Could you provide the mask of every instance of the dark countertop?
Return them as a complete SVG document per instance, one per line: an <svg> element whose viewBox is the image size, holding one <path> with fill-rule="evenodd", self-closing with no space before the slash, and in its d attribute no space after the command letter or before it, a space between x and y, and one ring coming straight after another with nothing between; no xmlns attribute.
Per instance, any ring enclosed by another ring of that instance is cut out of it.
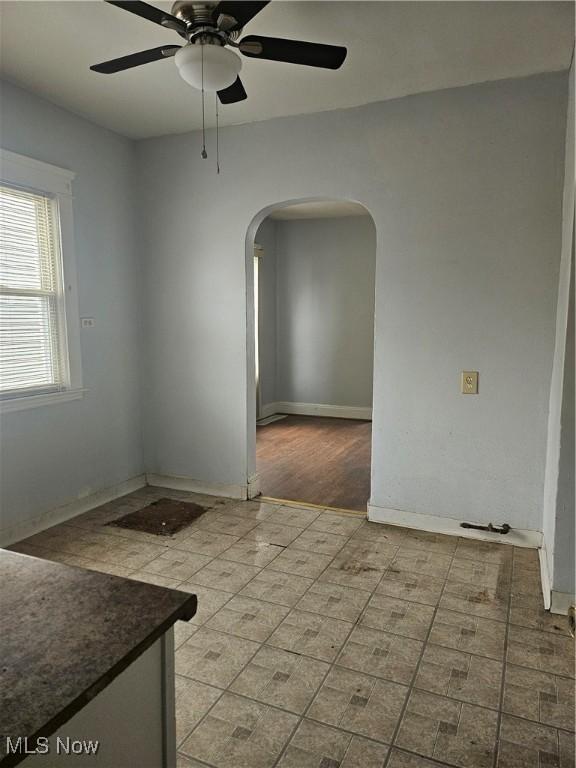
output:
<svg viewBox="0 0 576 768"><path fill-rule="evenodd" d="M0 549L0 763L2 767L16 764L26 756L6 755L6 736L45 736L52 734L103 689L179 619L188 620L196 613L196 595L143 583Z"/></svg>

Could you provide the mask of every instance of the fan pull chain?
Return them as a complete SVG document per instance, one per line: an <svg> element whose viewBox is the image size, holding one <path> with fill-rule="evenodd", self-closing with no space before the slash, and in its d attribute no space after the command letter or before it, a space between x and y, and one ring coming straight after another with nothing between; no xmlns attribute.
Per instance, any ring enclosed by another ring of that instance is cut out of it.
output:
<svg viewBox="0 0 576 768"><path fill-rule="evenodd" d="M220 174L219 155L219 118L218 99L218 95L216 92L215 96L216 112L216 158L217 174Z"/></svg>
<svg viewBox="0 0 576 768"><path fill-rule="evenodd" d="M202 89L201 93L202 97L202 134L203 146L201 156L203 159L207 159L206 143L205 136L205 102L204 79L204 44L202 41L201 46L201 69Z"/></svg>

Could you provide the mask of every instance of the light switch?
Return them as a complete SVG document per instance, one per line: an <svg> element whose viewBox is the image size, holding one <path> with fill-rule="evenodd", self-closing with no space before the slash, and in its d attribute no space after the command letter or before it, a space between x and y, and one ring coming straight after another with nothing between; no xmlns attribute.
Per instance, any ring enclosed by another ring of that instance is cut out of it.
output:
<svg viewBox="0 0 576 768"><path fill-rule="evenodd" d="M478 371L463 371L461 375L461 390L462 394L478 394Z"/></svg>
<svg viewBox="0 0 576 768"><path fill-rule="evenodd" d="M91 328L95 326L95 322L94 318L84 317L82 318L81 319L81 327L84 328Z"/></svg>

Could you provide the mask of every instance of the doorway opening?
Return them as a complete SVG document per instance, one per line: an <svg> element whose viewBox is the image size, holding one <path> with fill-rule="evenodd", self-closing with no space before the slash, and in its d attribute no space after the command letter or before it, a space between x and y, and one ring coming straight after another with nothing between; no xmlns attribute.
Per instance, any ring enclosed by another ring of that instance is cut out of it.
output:
<svg viewBox="0 0 576 768"><path fill-rule="evenodd" d="M253 493L268 498L302 504L365 512L370 495L371 465L376 234L372 217L361 204L338 200L306 200L277 205L256 218L248 238L248 276L249 378L253 370L252 404L248 437L253 429Z"/></svg>

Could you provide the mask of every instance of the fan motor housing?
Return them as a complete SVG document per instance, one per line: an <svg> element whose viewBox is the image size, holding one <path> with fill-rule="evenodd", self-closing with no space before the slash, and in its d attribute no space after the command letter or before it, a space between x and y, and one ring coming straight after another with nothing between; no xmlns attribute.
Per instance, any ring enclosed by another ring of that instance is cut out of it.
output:
<svg viewBox="0 0 576 768"><path fill-rule="evenodd" d="M172 15L184 22L187 26L187 39L191 42L200 42L207 44L226 45L238 39L242 31L241 27L231 30L226 27L226 19L231 22L230 27L235 23L235 19L226 15L214 19L214 11L219 2L190 2L190 0L177 0L173 5L171 11Z"/></svg>
<svg viewBox="0 0 576 768"><path fill-rule="evenodd" d="M212 14L217 2L191 2L188 0L176 0L171 9L171 14L188 24L192 24L196 23L205 24L212 22Z"/></svg>

